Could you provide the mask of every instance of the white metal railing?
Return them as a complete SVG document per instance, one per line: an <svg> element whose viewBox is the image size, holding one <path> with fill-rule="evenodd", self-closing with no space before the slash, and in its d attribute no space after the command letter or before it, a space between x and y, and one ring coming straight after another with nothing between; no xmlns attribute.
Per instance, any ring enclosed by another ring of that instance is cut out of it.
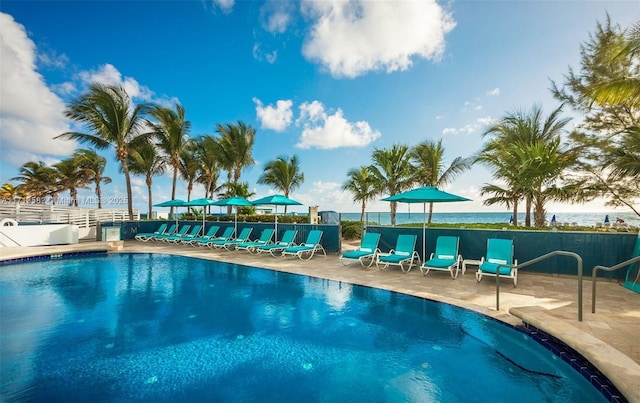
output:
<svg viewBox="0 0 640 403"><path fill-rule="evenodd" d="M7 218L15 220L19 222L25 222L45 224L55 223L56 224L72 224L76 225L80 228L86 228L95 227L98 222L109 221L116 222L129 220L128 209L104 209L75 207L41 204L29 204L6 202L0 202L0 220ZM134 212L134 220L140 220L140 212L136 209Z"/></svg>

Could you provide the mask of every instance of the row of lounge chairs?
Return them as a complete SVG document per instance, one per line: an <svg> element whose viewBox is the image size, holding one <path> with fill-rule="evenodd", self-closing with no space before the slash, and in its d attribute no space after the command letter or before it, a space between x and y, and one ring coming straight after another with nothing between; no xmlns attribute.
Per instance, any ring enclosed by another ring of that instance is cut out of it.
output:
<svg viewBox="0 0 640 403"><path fill-rule="evenodd" d="M326 252L320 242L323 233L320 229L310 231L305 242L299 245L294 244L297 230L286 230L279 242L273 242L274 230L269 228L263 230L259 238L251 240L252 227L245 227L236 238L233 227L226 228L221 236L216 236L220 226L213 226L202 236L198 236L203 225L183 225L176 233L177 225L162 224L156 232L136 235L136 239L144 242L155 241L220 249L242 251L259 254L268 253L273 256L293 256L303 259L310 259L319 251L326 257ZM380 233L367 232L363 237L359 248L340 254L339 259L345 266L357 260L363 267L370 267L375 263L377 268L383 270L391 266L398 266L404 272L408 272L417 265L425 276L431 271L448 271L453 279L457 278L460 270L464 270L463 260L459 251L460 237L450 236L438 236L435 250L425 262L420 265L420 257L416 250L417 235L402 234L398 235L395 247L386 253L382 253L378 247L380 239ZM483 276L497 276L511 278L517 286L517 260L514 260L513 240L490 238L487 243L487 251L484 257L480 260L476 278L479 283Z"/></svg>
<svg viewBox="0 0 640 403"><path fill-rule="evenodd" d="M253 240L249 239L254 229L249 227L243 229L238 236L234 237L234 227L227 227L220 236L216 236L220 226L211 226L203 236L199 236L202 225L191 226L187 224L183 225L176 233L177 225L162 224L154 233L141 233L136 235L135 239L144 242L154 241L188 245L202 247L208 247L212 249L219 249L243 251L256 254L267 253L273 256L293 256L302 259L310 259L317 253L321 253L326 257L326 252L320 241L323 234L322 230L314 230L310 231L305 242L299 245L294 244L298 230L287 230L279 241L275 242L272 240L274 236L274 229L269 228L263 230L259 238Z"/></svg>
<svg viewBox="0 0 640 403"><path fill-rule="evenodd" d="M345 252L338 257L345 266L355 261L359 262L363 267L371 267L374 263L381 271L391 266L399 266L403 272L409 272L411 268L420 264L420 257L415 249L417 236L405 234L400 234L397 239L396 246L387 253L382 253L378 247L381 234L368 232L363 236L360 247L354 250ZM487 244L487 253L480 261L478 270L476 274L476 279L479 283L483 276L499 276L513 279L515 287L517 283L517 262L514 258L513 240L505 239L489 238ZM419 266L423 275L427 275L431 270L442 271L448 271L453 279L457 278L459 272L463 267L463 259L459 251L459 237L451 236L438 236L435 250L425 262Z"/></svg>

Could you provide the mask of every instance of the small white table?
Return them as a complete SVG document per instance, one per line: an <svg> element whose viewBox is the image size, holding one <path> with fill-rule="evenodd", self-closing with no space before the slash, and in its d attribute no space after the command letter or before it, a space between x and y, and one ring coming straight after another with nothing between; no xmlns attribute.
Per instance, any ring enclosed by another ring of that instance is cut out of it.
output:
<svg viewBox="0 0 640 403"><path fill-rule="evenodd" d="M462 274L464 275L466 271L466 267L468 264L471 265L479 266L482 262L481 260L471 259L464 259L462 263Z"/></svg>

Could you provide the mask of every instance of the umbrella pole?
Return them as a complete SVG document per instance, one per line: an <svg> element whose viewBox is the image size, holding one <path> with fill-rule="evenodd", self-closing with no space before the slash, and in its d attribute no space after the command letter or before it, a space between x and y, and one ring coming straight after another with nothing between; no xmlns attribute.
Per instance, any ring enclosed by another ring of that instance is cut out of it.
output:
<svg viewBox="0 0 640 403"><path fill-rule="evenodd" d="M278 221L277 216L278 218L277 211L277 205L273 205L275 206L275 226L274 233L275 233L274 237L274 241L277 242L278 238L277 237L277 227Z"/></svg>
<svg viewBox="0 0 640 403"><path fill-rule="evenodd" d="M426 203L427 202L423 203L423 225L422 252L423 252L422 256L423 262L426 261Z"/></svg>

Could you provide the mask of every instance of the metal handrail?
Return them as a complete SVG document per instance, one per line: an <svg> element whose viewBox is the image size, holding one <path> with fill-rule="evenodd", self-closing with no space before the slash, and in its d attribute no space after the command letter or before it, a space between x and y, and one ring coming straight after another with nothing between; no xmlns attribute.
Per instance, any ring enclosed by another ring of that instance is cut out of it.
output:
<svg viewBox="0 0 640 403"><path fill-rule="evenodd" d="M582 291L583 269L583 260L580 255L573 252L563 251L553 251L523 263L515 265L498 264L496 268L496 310L499 311L499 279L500 275L499 270L501 267L514 268L522 268L558 255L575 257L578 263L578 321L582 322Z"/></svg>
<svg viewBox="0 0 640 403"><path fill-rule="evenodd" d="M609 272L617 270L628 266L636 262L640 262L640 256L638 256L628 260L611 267L607 267L599 265L594 267L592 273L592 313L595 313L596 299L596 276L598 270L604 270Z"/></svg>

